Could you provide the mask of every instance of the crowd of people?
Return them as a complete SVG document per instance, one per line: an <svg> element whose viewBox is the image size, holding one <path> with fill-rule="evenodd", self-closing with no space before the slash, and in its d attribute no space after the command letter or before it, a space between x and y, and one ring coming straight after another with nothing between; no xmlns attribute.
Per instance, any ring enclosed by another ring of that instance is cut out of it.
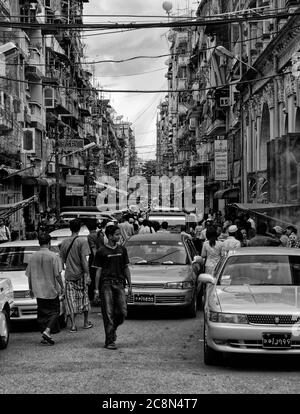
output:
<svg viewBox="0 0 300 414"><path fill-rule="evenodd" d="M128 285L128 294L131 294L131 279L128 254L124 242L135 234L170 232L169 225L166 221L161 223L147 220L144 216L136 214L125 214L119 222L105 220L99 223L96 218L86 219L84 223L90 232L87 238L78 236L83 223L78 219L71 220L69 224L72 235L61 242L59 256L50 250L51 238L47 226L41 227L34 237L39 239L40 250L31 255L26 272L29 280L29 287L32 297L37 297L38 315L43 344L54 345L54 341L51 335L54 332L60 309L60 302L64 301L67 315L71 323L70 333L77 333L77 314L83 314L83 329L89 329L94 326L89 320L90 304L100 304L105 333L105 349L116 349L117 328L124 322L127 312L125 286ZM265 221L255 222L247 212L239 216L223 216L219 211L205 216L203 220L187 228L184 226L180 229L192 239L199 256L194 259L203 265L205 272L212 274L220 258L229 251L245 247L268 246L300 247L296 226L289 225L285 230L278 225L269 230ZM0 235L9 236L5 224L0 229ZM65 272L65 283L62 282L61 273L64 266Z"/></svg>

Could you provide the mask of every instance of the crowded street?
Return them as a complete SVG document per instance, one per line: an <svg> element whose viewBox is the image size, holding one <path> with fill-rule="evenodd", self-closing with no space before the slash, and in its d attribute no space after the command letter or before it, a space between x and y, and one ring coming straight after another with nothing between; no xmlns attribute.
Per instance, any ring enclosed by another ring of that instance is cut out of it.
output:
<svg viewBox="0 0 300 414"><path fill-rule="evenodd" d="M300 0L143 0L0 0L0 395L78 395L109 396L98 408L125 408L131 412L140 407L155 409L176 408L202 408L199 395L299 394L300 351ZM147 406L124 397L135 394L149 396ZM171 395L196 397L189 399L166 398ZM119 394L119 401L109 398Z"/></svg>

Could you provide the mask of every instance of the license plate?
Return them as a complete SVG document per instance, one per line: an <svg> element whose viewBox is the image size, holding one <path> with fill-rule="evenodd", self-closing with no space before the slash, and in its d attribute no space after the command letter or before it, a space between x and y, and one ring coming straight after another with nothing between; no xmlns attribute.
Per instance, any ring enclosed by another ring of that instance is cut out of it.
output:
<svg viewBox="0 0 300 414"><path fill-rule="evenodd" d="M262 340L263 348L270 349L287 349L291 348L291 334L284 334L270 333L266 333L262 335Z"/></svg>
<svg viewBox="0 0 300 414"><path fill-rule="evenodd" d="M152 294L134 294L134 302L137 303L155 303L155 296Z"/></svg>

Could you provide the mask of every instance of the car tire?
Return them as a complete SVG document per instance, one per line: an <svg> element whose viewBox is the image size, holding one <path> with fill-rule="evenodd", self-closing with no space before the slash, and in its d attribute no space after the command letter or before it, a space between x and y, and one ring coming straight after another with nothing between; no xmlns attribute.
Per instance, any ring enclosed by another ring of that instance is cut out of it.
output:
<svg viewBox="0 0 300 414"><path fill-rule="evenodd" d="M187 315L191 318L195 318L197 314L197 298L196 293L195 293L192 300L191 304L188 306L187 311Z"/></svg>
<svg viewBox="0 0 300 414"><path fill-rule="evenodd" d="M222 363L222 354L209 347L207 343L207 331L206 324L204 321L204 332L203 339L204 339L203 343L204 361L205 365L221 365Z"/></svg>
<svg viewBox="0 0 300 414"><path fill-rule="evenodd" d="M2 310L0 313L0 349L5 349L8 345L9 341L10 323L10 319L8 314L6 310Z"/></svg>

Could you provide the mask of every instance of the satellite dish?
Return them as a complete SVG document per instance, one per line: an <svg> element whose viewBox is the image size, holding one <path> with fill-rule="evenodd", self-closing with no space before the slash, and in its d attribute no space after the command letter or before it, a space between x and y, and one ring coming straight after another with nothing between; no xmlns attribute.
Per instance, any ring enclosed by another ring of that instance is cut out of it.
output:
<svg viewBox="0 0 300 414"><path fill-rule="evenodd" d="M172 7L172 2L168 1L164 1L162 5L163 9L165 10L168 15L172 9L173 5Z"/></svg>

